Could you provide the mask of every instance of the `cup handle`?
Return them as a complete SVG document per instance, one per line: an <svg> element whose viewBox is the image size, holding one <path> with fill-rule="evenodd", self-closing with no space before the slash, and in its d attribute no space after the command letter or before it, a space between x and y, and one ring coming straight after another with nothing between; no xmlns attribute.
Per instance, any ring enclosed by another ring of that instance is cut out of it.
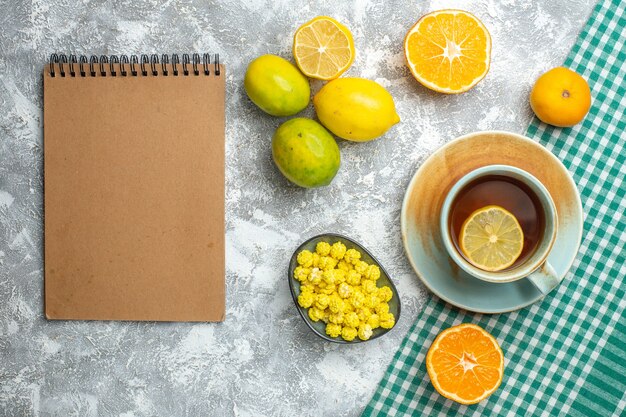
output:
<svg viewBox="0 0 626 417"><path fill-rule="evenodd" d="M546 295L559 285L562 279L558 277L556 272L552 266L546 261L539 268L528 276L528 278L535 286L535 287L545 295Z"/></svg>

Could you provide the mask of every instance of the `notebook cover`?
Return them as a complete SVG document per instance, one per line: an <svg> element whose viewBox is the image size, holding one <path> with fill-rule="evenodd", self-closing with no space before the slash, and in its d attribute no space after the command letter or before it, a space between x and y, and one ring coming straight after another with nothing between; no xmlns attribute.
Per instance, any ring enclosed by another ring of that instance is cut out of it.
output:
<svg viewBox="0 0 626 417"><path fill-rule="evenodd" d="M223 65L221 75L155 76L151 74L135 76L79 76L51 77L47 65L44 72L45 296L45 314L48 319L189 321L223 321L225 316L224 193L224 126L225 74Z"/></svg>

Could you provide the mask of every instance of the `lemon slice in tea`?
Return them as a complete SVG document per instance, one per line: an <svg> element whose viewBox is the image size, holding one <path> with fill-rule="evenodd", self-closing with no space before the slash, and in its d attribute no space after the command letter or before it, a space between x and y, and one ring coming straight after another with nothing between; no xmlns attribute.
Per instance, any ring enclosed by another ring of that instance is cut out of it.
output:
<svg viewBox="0 0 626 417"><path fill-rule="evenodd" d="M481 269L493 272L502 270L512 266L522 252L524 241L523 230L514 215L500 206L491 205L476 210L466 219L461 228L459 240L461 250L470 263Z"/></svg>

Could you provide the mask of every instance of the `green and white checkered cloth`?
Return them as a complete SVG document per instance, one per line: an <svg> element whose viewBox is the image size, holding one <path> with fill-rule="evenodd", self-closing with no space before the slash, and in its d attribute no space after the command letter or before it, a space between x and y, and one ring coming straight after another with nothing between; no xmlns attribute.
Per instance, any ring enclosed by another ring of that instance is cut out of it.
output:
<svg viewBox="0 0 626 417"><path fill-rule="evenodd" d="M592 106L584 121L572 128L555 128L534 120L526 134L542 143L568 167L580 190L586 218L581 249L571 271L558 289L541 301L529 307L509 314L493 315L471 314L444 303L435 297L428 301L423 312L401 344L374 395L364 412L363 416L448 415L496 416L626 416L626 283L626 133L626 3L622 0L600 0L564 65L579 73L588 81L592 91ZM492 396L476 405L465 406L443 398L434 389L426 372L425 357L428 349L438 332L465 321L479 324L498 339L505 355L505 372L502 384Z"/></svg>

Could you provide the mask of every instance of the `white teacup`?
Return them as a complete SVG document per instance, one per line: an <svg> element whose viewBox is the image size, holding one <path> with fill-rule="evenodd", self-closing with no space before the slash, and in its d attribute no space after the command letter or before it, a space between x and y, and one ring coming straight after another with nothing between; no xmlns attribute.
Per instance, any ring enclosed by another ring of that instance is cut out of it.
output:
<svg viewBox="0 0 626 417"><path fill-rule="evenodd" d="M547 260L556 238L558 225L556 207L548 191L539 180L524 170L509 165L489 165L474 170L467 174L454 184L445 198L440 216L440 226L444 244L449 255L452 259L462 270L475 277L482 280L495 283L504 283L527 278L545 295L557 286L561 281ZM461 254L452 240L450 222L450 216L453 203L461 190L470 183L482 177L495 175L509 177L526 185L535 195L541 206L545 221L545 228L541 238L531 254L521 263L505 270L494 272L486 271L473 265Z"/></svg>

